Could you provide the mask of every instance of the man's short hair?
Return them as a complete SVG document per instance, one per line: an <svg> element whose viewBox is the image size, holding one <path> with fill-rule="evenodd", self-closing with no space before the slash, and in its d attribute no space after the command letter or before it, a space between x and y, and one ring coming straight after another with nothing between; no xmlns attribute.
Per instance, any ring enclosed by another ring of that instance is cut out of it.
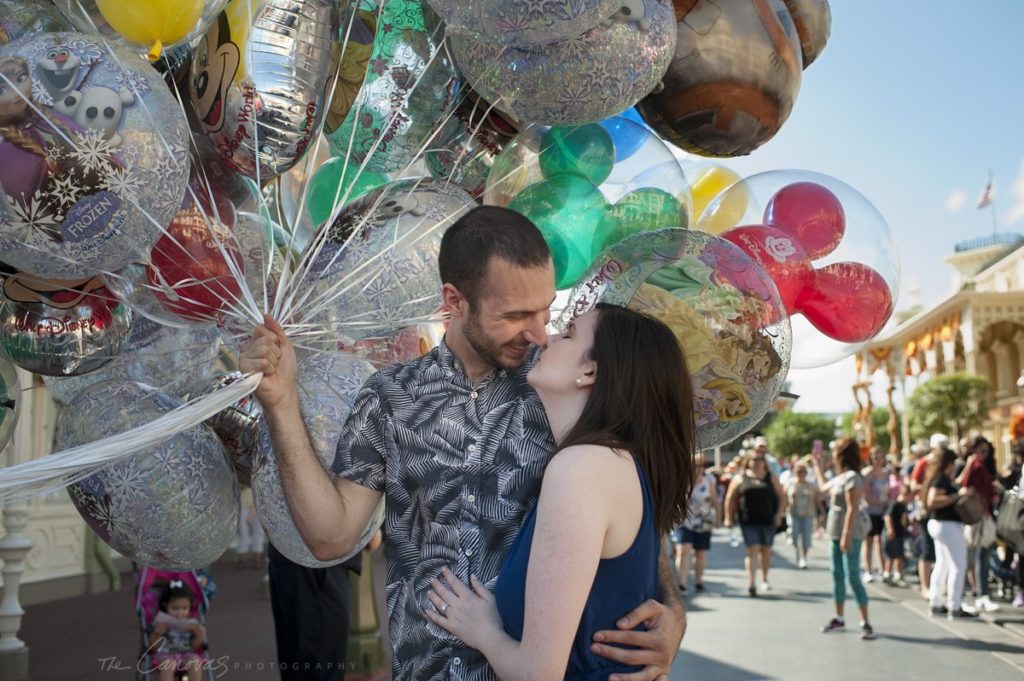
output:
<svg viewBox="0 0 1024 681"><path fill-rule="evenodd" d="M527 218L516 211L494 206L482 206L473 209L457 220L444 234L440 247L439 270L442 283L454 285L467 299L472 307L483 293L489 263L494 256L519 267L527 268L542 267L550 261L551 252L540 230Z"/></svg>

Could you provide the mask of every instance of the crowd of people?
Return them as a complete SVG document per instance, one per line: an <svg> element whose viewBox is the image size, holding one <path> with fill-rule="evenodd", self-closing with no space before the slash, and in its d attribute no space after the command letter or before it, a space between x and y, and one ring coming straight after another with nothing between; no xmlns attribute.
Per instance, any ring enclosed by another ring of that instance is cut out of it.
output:
<svg viewBox="0 0 1024 681"><path fill-rule="evenodd" d="M754 597L771 589L769 579L774 541L783 537L792 548L794 567L807 570L809 549L815 540L828 541L835 611L821 631L827 632L845 628L844 607L848 585L860 610L861 637L871 639L875 634L868 616L867 583L880 582L894 588L909 588L915 580L933 615L969 619L1000 609L992 589L1011 606L1024 609L1024 562L1011 542L996 541L995 521L1003 495L1019 495L1022 456L1016 448L1003 470L997 470L992 442L981 436L964 438L954 448L946 435L934 434L928 442L914 443L905 459L847 437L832 442L829 456L819 440L805 456L778 457L769 452L769 441L761 436L745 441L739 455L718 468L701 460L687 522L669 535L681 589L688 592L690 559L694 555L695 590L702 592L712 529L723 525L732 528L731 546L744 544L749 596ZM697 493L701 485L713 488L708 493ZM907 571L916 563L916 576Z"/></svg>

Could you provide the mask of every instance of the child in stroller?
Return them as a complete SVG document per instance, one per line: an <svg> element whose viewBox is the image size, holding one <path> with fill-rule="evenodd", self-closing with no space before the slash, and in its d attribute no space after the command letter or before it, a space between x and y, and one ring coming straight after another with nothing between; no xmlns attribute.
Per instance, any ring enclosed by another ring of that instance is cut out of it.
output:
<svg viewBox="0 0 1024 681"><path fill-rule="evenodd" d="M142 567L137 584L136 606L143 632L142 651L138 668L142 677L151 678L152 671L157 671L158 681L176 681L184 677L191 681L200 681L205 667L209 670L207 659L206 632L203 621L208 602L199 576L194 572L171 572Z"/></svg>

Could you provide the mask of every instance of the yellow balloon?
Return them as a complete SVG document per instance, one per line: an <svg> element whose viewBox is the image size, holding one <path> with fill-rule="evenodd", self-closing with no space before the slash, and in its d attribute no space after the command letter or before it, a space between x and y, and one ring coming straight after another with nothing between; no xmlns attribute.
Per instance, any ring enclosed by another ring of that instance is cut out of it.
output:
<svg viewBox="0 0 1024 681"><path fill-rule="evenodd" d="M748 207L749 197L746 187L741 184L736 184L741 179L739 175L727 168L719 166L712 166L700 171L691 185L694 208L693 213L696 219L696 229L713 235L717 235L738 225ZM728 188L735 185L723 199L715 207L711 213L707 212L709 205Z"/></svg>
<svg viewBox="0 0 1024 681"><path fill-rule="evenodd" d="M107 23L128 41L151 47L150 53L151 59L158 57L163 46L174 44L186 38L197 25L205 5L205 0L147 0L143 2L119 0L96 0L96 4Z"/></svg>

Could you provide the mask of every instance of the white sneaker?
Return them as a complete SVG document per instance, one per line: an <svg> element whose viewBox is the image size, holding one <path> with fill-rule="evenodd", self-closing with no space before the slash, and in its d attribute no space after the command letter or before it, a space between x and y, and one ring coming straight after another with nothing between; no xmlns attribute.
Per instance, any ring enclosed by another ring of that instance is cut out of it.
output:
<svg viewBox="0 0 1024 681"><path fill-rule="evenodd" d="M873 574L870 572L865 572L863 576L863 582L866 583L872 583L875 579Z"/></svg>
<svg viewBox="0 0 1024 681"><path fill-rule="evenodd" d="M980 596L975 601L975 609L979 611L990 612L997 612L1001 607L997 604L992 602L988 596Z"/></svg>
<svg viewBox="0 0 1024 681"><path fill-rule="evenodd" d="M766 592L771 590L771 588L768 582L766 581L762 581L760 587L761 585L761 591L765 591Z"/></svg>
<svg viewBox="0 0 1024 681"><path fill-rule="evenodd" d="M801 557L798 562L798 568L801 569L806 569L807 567L807 563L805 559Z"/></svg>

